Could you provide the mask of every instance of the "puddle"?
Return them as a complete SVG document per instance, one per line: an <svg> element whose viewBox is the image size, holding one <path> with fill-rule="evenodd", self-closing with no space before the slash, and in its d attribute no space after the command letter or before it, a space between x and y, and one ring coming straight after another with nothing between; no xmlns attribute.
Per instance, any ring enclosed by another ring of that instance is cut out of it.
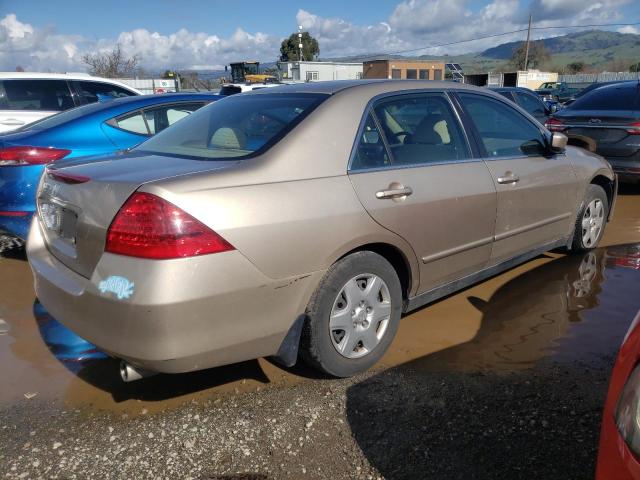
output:
<svg viewBox="0 0 640 480"><path fill-rule="evenodd" d="M637 216L640 195L620 196L614 221L607 229L602 248L585 255L547 254L407 316L402 320L397 337L377 368L393 367L414 360L417 368L447 371L505 371L525 369L540 361L590 361L616 352L629 325L640 307L640 224ZM107 358L56 322L35 299L29 266L20 255L0 256L0 318L6 322L0 329L7 332L0 336L0 407L20 402L34 401L27 398L63 400L70 407L83 406L133 415L176 407L186 401L196 401L280 385L294 384L314 377L314 373L304 367L285 370L264 359L183 375L160 375L129 384L120 381L115 360Z"/></svg>

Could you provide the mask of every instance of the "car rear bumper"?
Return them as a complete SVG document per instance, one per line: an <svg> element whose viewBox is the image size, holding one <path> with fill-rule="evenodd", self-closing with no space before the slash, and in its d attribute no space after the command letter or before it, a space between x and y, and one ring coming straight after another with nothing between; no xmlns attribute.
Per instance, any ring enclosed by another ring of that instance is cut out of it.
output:
<svg viewBox="0 0 640 480"><path fill-rule="evenodd" d="M90 279L79 275L62 264L47 250L38 223L35 219L27 243L27 253L34 276L36 294L41 302L54 318L105 352L148 370L169 373L186 372L276 354L285 336L297 317L301 314L323 272L275 281L266 277L238 251L181 259L160 261L134 258L104 253ZM122 290L123 281L131 288Z"/></svg>

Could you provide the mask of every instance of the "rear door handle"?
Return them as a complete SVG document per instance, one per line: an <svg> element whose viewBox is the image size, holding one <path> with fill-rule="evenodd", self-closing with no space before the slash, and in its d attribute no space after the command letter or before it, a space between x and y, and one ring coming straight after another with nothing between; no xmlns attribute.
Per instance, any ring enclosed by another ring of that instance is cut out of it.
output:
<svg viewBox="0 0 640 480"><path fill-rule="evenodd" d="M500 184L509 184L516 183L520 180L518 176L510 172L506 172L504 176L500 177L498 177L497 182Z"/></svg>
<svg viewBox="0 0 640 480"><path fill-rule="evenodd" d="M400 188L396 188L385 190L381 190L376 193L376 198L381 199L391 199L409 196L414 192L410 187L402 187Z"/></svg>
<svg viewBox="0 0 640 480"><path fill-rule="evenodd" d="M0 124L9 126L13 126L24 125L25 123L26 122L16 119L8 119L6 120L0 121Z"/></svg>

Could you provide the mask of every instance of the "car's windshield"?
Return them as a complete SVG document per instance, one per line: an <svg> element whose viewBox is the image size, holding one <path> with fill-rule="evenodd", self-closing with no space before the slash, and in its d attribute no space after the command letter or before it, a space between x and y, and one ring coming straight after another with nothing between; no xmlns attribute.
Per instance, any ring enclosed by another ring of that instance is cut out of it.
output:
<svg viewBox="0 0 640 480"><path fill-rule="evenodd" d="M136 149L155 153L211 159L224 159L250 156L256 152L265 150L275 143L298 123L312 110L328 96L317 94L280 94L248 95L233 95L199 110L175 125L138 146Z"/></svg>
<svg viewBox="0 0 640 480"><path fill-rule="evenodd" d="M630 87L625 85L613 84L613 85L597 88L578 98L567 108L573 110L633 110L638 107L638 89L634 86Z"/></svg>
<svg viewBox="0 0 640 480"><path fill-rule="evenodd" d="M549 89L556 88L560 86L560 84L555 82L545 82L547 83L543 83L539 88L540 89Z"/></svg>

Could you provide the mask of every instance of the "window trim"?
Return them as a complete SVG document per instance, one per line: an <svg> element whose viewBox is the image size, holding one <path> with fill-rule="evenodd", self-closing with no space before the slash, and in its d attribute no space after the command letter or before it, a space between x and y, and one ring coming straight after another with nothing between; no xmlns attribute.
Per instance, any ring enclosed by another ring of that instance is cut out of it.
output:
<svg viewBox="0 0 640 480"><path fill-rule="evenodd" d="M347 167L347 175L383 171L387 171L411 168L418 168L461 163L481 162L485 159L479 156L479 152L475 144L475 138L473 142L467 133L467 128L460 114L459 108L454 102L450 94L453 91L442 89L412 89L381 93L375 96L370 99L365 107L351 150ZM464 159L446 160L423 163L408 164L398 165L393 163L393 156L388 144L385 134L380 125L379 120L374 110L375 104L392 97L413 96L426 93L441 94L449 104L469 150L470 158ZM389 166L354 169L352 167L354 160L366 123L369 114L371 114L378 129L384 144L387 155L391 162Z"/></svg>
<svg viewBox="0 0 640 480"><path fill-rule="evenodd" d="M463 104L459 94L468 94L495 100L505 105L524 117L527 121L539 131L545 140L545 146L549 152L543 155L546 158L551 158L555 156L565 156L567 152L556 153L547 148L550 144L552 134L532 116L517 104L513 105L509 103L509 100L498 94L490 94L469 90L456 89L451 91L455 98L467 123L466 128L468 128L475 140L480 155L484 161L490 161L516 159L531 158L535 155L511 155L489 156L481 136L474 123Z"/></svg>

